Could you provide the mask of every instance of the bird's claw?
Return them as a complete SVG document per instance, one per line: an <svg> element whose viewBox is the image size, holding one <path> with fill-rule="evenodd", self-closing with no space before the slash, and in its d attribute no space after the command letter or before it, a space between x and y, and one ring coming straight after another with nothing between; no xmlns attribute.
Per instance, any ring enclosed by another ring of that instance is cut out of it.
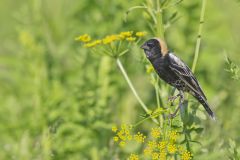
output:
<svg viewBox="0 0 240 160"><path fill-rule="evenodd" d="M169 96L168 99L169 102L172 102L176 100L178 96Z"/></svg>
<svg viewBox="0 0 240 160"><path fill-rule="evenodd" d="M181 95L179 94L175 96L169 96L168 98L168 102L172 103L171 104L171 106L173 106L173 102Z"/></svg>
<svg viewBox="0 0 240 160"><path fill-rule="evenodd" d="M171 124L171 120L172 120L178 115L175 113L171 114L171 112L168 116L168 123Z"/></svg>
<svg viewBox="0 0 240 160"><path fill-rule="evenodd" d="M174 113L172 115L171 112L168 116L169 119L172 119L176 117L178 115Z"/></svg>

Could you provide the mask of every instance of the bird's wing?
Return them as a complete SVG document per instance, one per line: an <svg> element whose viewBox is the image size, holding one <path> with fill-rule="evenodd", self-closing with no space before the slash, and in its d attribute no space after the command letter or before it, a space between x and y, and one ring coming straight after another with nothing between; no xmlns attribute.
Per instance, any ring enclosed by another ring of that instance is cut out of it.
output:
<svg viewBox="0 0 240 160"><path fill-rule="evenodd" d="M171 53L169 53L169 61L170 65L169 66L172 71L176 73L176 75L192 90L196 95L196 93L200 95L206 99L207 99L200 86L197 80L194 76L190 69L189 68L183 61L173 54Z"/></svg>

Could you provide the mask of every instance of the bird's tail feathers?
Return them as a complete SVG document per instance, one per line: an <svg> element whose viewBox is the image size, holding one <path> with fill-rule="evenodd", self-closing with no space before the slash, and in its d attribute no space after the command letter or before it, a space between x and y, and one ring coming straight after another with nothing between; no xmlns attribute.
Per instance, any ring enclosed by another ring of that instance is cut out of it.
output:
<svg viewBox="0 0 240 160"><path fill-rule="evenodd" d="M209 103L208 105L207 100L206 100L201 96L199 96L195 98L199 99L198 100L203 106L209 115L213 120L217 120L216 119L214 112L210 109Z"/></svg>

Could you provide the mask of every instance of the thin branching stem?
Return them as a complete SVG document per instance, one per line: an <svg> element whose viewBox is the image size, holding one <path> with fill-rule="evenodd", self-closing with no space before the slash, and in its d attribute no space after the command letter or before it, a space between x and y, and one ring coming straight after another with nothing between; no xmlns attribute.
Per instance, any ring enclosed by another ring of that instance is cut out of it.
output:
<svg viewBox="0 0 240 160"><path fill-rule="evenodd" d="M117 63L117 64L123 75L129 86L137 100L145 111L147 113L150 111L147 106L146 106L142 100L139 96L130 79L129 78L129 77L126 72L119 58L116 59ZM157 120L152 118L153 121L158 124Z"/></svg>
<svg viewBox="0 0 240 160"><path fill-rule="evenodd" d="M201 39L202 32L204 20L205 13L206 3L207 0L202 0L202 6L200 15L200 19L198 33L196 45L195 49L194 58L193 64L192 67L192 71L194 74L194 70L195 71L198 58L200 49Z"/></svg>

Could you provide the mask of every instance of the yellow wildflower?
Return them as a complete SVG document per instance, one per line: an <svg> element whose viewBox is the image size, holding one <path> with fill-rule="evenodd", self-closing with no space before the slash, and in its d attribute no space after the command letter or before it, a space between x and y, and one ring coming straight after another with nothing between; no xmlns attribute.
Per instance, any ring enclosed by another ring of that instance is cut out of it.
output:
<svg viewBox="0 0 240 160"><path fill-rule="evenodd" d="M84 46L84 47L89 48L94 47L94 44L90 43L86 43Z"/></svg>
<svg viewBox="0 0 240 160"><path fill-rule="evenodd" d="M159 154L159 159L162 160L166 160L166 155L168 154L164 151L161 151Z"/></svg>
<svg viewBox="0 0 240 160"><path fill-rule="evenodd" d="M157 147L157 143L154 141L148 141L148 147L153 149Z"/></svg>
<svg viewBox="0 0 240 160"><path fill-rule="evenodd" d="M166 148L167 142L166 141L162 141L158 143L158 147L160 150L164 150Z"/></svg>
<svg viewBox="0 0 240 160"><path fill-rule="evenodd" d="M124 130L124 131L126 135L129 135L130 133L131 132L127 129Z"/></svg>
<svg viewBox="0 0 240 160"><path fill-rule="evenodd" d="M191 160L192 158L192 156L190 152L189 151L185 151L181 156L181 160Z"/></svg>
<svg viewBox="0 0 240 160"><path fill-rule="evenodd" d="M113 140L116 142L120 139L118 138L120 137L114 136Z"/></svg>
<svg viewBox="0 0 240 160"><path fill-rule="evenodd" d="M136 32L135 36L136 35L138 37L142 37L146 35L148 33L144 32Z"/></svg>
<svg viewBox="0 0 240 160"><path fill-rule="evenodd" d="M144 149L144 155L151 155L153 150L151 149L153 148L148 147Z"/></svg>
<svg viewBox="0 0 240 160"><path fill-rule="evenodd" d="M138 132L138 133L134 135L134 140L140 143L143 143L146 137L146 135L145 137L142 133Z"/></svg>
<svg viewBox="0 0 240 160"><path fill-rule="evenodd" d="M119 143L120 147L124 147L126 143L125 141L122 141Z"/></svg>
<svg viewBox="0 0 240 160"><path fill-rule="evenodd" d="M135 41L137 39L134 37L130 37L126 38L126 40L132 42L130 41Z"/></svg>
<svg viewBox="0 0 240 160"><path fill-rule="evenodd" d="M126 32L122 32L118 35L122 38L131 37L133 32L131 31L127 31Z"/></svg>
<svg viewBox="0 0 240 160"><path fill-rule="evenodd" d="M110 43L119 39L117 35L111 35L107 36L102 40L103 44L110 44Z"/></svg>
<svg viewBox="0 0 240 160"><path fill-rule="evenodd" d="M139 160L139 156L135 154L131 154L129 158L129 160Z"/></svg>
<svg viewBox="0 0 240 160"><path fill-rule="evenodd" d="M118 130L116 126L112 126L112 131L115 132Z"/></svg>
<svg viewBox="0 0 240 160"><path fill-rule="evenodd" d="M94 46L101 44L101 40L95 40L95 41L88 43L87 43L83 46L87 48L94 47L96 47Z"/></svg>
<svg viewBox="0 0 240 160"><path fill-rule="evenodd" d="M152 160L155 160L159 158L159 153L155 152L153 153L152 154Z"/></svg>
<svg viewBox="0 0 240 160"><path fill-rule="evenodd" d="M120 130L117 134L120 139L125 141L127 137L126 136L124 130Z"/></svg>
<svg viewBox="0 0 240 160"><path fill-rule="evenodd" d="M102 40L95 40L94 42L97 44L101 44L102 42Z"/></svg>
<svg viewBox="0 0 240 160"><path fill-rule="evenodd" d="M153 66L152 65L148 65L147 67L147 71L145 71L149 74L153 72L154 70Z"/></svg>
<svg viewBox="0 0 240 160"><path fill-rule="evenodd" d="M129 126L125 124L121 125L121 130L120 130L115 134L123 141L128 140L126 139L131 140L132 139L132 135L130 133L130 126ZM114 131L116 131L116 128L114 127L111 129Z"/></svg>
<svg viewBox="0 0 240 160"><path fill-rule="evenodd" d="M83 34L85 35L82 35L78 37L75 38L76 41L87 42L91 41L91 37L87 34Z"/></svg>
<svg viewBox="0 0 240 160"><path fill-rule="evenodd" d="M120 34L118 36L120 40L124 40L125 38L126 37Z"/></svg>
<svg viewBox="0 0 240 160"><path fill-rule="evenodd" d="M130 130L132 129L131 126L124 124L126 125L122 125L121 128L125 133L126 135L130 135Z"/></svg>
<svg viewBox="0 0 240 160"><path fill-rule="evenodd" d="M152 128L151 134L153 138L159 138L160 136L160 132L159 128Z"/></svg>
<svg viewBox="0 0 240 160"><path fill-rule="evenodd" d="M177 150L177 148L175 144L169 144L168 146L168 150L170 154L174 154Z"/></svg>
<svg viewBox="0 0 240 160"><path fill-rule="evenodd" d="M172 141L176 141L177 139L178 134L177 133L176 131L170 131L168 137L169 135L169 139Z"/></svg>

